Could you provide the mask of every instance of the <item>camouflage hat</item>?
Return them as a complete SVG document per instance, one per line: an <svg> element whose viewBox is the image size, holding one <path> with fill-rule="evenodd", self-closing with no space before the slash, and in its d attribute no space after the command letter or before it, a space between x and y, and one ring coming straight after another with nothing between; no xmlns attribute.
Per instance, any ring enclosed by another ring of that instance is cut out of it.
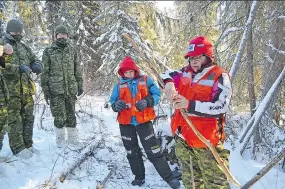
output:
<svg viewBox="0 0 285 189"><path fill-rule="evenodd" d="M6 30L7 34L9 32L21 32L22 34L23 30L23 24L20 20L16 19L14 19L10 20L7 24Z"/></svg>
<svg viewBox="0 0 285 189"><path fill-rule="evenodd" d="M59 33L64 33L69 34L67 27L63 25L58 25L55 30L55 35L57 35Z"/></svg>

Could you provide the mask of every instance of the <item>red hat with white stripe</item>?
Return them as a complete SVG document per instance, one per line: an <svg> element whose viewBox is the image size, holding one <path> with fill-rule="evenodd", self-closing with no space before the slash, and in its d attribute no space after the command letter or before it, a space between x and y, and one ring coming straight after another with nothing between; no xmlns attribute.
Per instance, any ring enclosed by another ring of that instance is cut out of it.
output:
<svg viewBox="0 0 285 189"><path fill-rule="evenodd" d="M185 58L198 56L203 54L207 56L214 62L213 51L213 46L211 42L204 36L198 36L190 41L188 48L188 53L183 57Z"/></svg>

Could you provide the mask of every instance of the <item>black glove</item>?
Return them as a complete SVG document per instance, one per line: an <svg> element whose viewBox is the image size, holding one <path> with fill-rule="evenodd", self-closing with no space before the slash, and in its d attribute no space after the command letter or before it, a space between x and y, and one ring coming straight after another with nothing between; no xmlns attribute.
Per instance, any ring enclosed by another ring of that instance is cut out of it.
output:
<svg viewBox="0 0 285 189"><path fill-rule="evenodd" d="M125 109L127 105L126 104L123 100L120 100L116 101L116 102L112 104L112 108L114 112L120 112L124 109Z"/></svg>
<svg viewBox="0 0 285 189"><path fill-rule="evenodd" d="M41 64L37 63L33 63L31 68L32 72L37 74L37 75L41 73L42 72L42 68Z"/></svg>
<svg viewBox="0 0 285 189"><path fill-rule="evenodd" d="M140 112L147 108L147 101L143 99L144 100L139 100L135 105L136 107L139 111Z"/></svg>
<svg viewBox="0 0 285 189"><path fill-rule="evenodd" d="M4 56L0 56L0 66L3 68L5 68L6 60L5 62L5 57Z"/></svg>
<svg viewBox="0 0 285 189"><path fill-rule="evenodd" d="M149 107L153 107L154 105L154 98L150 95L144 98L147 102L147 106Z"/></svg>
<svg viewBox="0 0 285 189"><path fill-rule="evenodd" d="M47 104L49 105L49 101L51 97L50 92L44 92L44 98Z"/></svg>
<svg viewBox="0 0 285 189"><path fill-rule="evenodd" d="M83 87L78 87L78 92L77 96L79 96L83 94Z"/></svg>
<svg viewBox="0 0 285 189"><path fill-rule="evenodd" d="M25 65L20 65L19 68L19 73L25 73L30 74L30 70L31 71L29 67Z"/></svg>

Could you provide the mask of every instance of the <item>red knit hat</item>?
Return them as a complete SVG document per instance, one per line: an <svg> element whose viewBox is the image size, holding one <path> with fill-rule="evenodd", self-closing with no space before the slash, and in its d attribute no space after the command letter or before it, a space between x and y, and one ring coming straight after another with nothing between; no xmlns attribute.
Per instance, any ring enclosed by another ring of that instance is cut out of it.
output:
<svg viewBox="0 0 285 189"><path fill-rule="evenodd" d="M131 58L132 57L126 56L124 60L122 61L118 70L118 74L123 77L124 77L124 73L129 70L133 70L135 71L135 75L134 78L138 77L139 73L139 70L135 63Z"/></svg>
<svg viewBox="0 0 285 189"><path fill-rule="evenodd" d="M188 48L188 53L183 57L185 58L198 56L204 54L209 57L212 61L213 62L214 62L213 53L213 48L212 44L206 37L202 36L198 36L190 41Z"/></svg>

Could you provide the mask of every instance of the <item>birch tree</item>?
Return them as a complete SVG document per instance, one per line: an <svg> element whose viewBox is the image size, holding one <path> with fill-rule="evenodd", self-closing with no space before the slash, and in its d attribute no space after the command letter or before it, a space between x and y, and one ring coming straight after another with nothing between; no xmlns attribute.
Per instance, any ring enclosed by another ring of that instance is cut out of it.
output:
<svg viewBox="0 0 285 189"><path fill-rule="evenodd" d="M246 43L246 41L249 35L250 31L250 26L251 28L254 20L255 14L257 10L258 6L258 1L253 1L251 7L250 14L249 14L247 22L245 26L245 30L240 44L239 49L232 66L230 71L229 73L231 77L231 81L235 80L234 79L239 66L239 63L242 57Z"/></svg>

